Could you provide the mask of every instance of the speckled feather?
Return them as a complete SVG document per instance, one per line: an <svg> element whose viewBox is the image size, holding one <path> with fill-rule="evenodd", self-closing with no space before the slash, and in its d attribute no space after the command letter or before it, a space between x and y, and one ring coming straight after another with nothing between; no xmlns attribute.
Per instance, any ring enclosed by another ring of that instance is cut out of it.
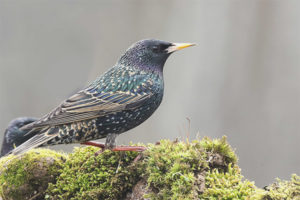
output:
<svg viewBox="0 0 300 200"><path fill-rule="evenodd" d="M93 101L89 99L88 103L85 102L77 105L76 112L79 110L89 110L95 106L99 106L102 107L100 111L97 109L98 118L93 118L67 124L59 125L59 135L51 140L47 141L47 145L53 144L82 142L106 137L110 133L120 134L130 129L135 127L145 121L156 109L161 103L163 95L163 81L160 75L153 73L149 74L134 70L129 67L116 67L107 72L98 80L85 90L89 94L94 97L100 98L102 100ZM74 109L74 105L70 108L63 106L63 107L70 111ZM72 100L66 100L67 104Z"/></svg>

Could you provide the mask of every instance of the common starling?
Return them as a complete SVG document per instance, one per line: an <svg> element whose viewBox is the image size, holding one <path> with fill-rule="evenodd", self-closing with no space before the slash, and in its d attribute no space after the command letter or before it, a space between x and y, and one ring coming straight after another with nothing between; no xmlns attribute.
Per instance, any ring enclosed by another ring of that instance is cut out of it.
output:
<svg viewBox="0 0 300 200"><path fill-rule="evenodd" d="M55 109L51 112L38 120L21 128L21 130L29 130L28 134L35 134L29 140L10 152L14 154L19 154L35 147L58 144L80 143L103 147L116 150L144 150L137 147L116 148L115 141L116 136L139 125L151 116L161 103L163 96L164 89L163 74L163 67L169 55L175 51L194 45L189 43L173 43L151 39L146 39L138 42L129 47L114 66L84 89L80 91L63 102ZM106 137L106 143L102 146L95 142L89 141L104 138Z"/></svg>
<svg viewBox="0 0 300 200"><path fill-rule="evenodd" d="M23 143L31 137L33 137L29 134L27 134L28 132L28 130L20 130L21 127L25 125L29 124L37 120L36 118L25 117L21 117L15 119L10 122L6 130L5 131L2 144L1 150L0 157L3 156L15 148Z"/></svg>

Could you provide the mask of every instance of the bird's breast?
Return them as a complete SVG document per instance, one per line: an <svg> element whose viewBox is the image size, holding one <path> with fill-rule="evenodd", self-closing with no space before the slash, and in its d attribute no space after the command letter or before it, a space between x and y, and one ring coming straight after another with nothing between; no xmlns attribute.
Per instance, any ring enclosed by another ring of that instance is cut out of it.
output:
<svg viewBox="0 0 300 200"><path fill-rule="evenodd" d="M150 117L159 106L161 102L162 98L162 95L156 95L146 101L141 105L133 109L121 111L104 116L98 118L97 121L98 132L100 137L109 133L115 133L119 134L131 129L139 125Z"/></svg>

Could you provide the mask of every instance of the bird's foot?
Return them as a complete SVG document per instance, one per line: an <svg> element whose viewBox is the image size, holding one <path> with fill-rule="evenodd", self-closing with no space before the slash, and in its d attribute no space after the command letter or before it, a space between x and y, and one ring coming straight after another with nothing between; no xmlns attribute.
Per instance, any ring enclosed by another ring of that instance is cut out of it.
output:
<svg viewBox="0 0 300 200"><path fill-rule="evenodd" d="M105 144L98 142L91 141L87 141L87 142L80 143L83 145L88 145L97 147L102 148L94 154L96 155L94 156L97 156L102 153L105 149Z"/></svg>
<svg viewBox="0 0 300 200"><path fill-rule="evenodd" d="M142 152L146 150L147 148L143 146L118 146L111 149L113 151L131 151ZM95 156L97 156L103 152L106 148L106 146L105 144L93 141L88 141L80 144L93 146L101 148L100 150L95 153ZM136 162L141 159L142 155L140 153L134 160L133 162Z"/></svg>
<svg viewBox="0 0 300 200"><path fill-rule="evenodd" d="M117 146L111 150L114 151L129 151L142 152L146 150L147 148L143 146Z"/></svg>
<svg viewBox="0 0 300 200"><path fill-rule="evenodd" d="M129 151L142 152L146 150L147 148L143 146L117 146L113 148L110 149L113 151ZM88 141L80 144L93 146L101 148L102 149L98 151L94 154L96 155L98 155L100 154L106 149L107 149L106 145L102 143L93 141ZM138 159L139 155L135 160L136 161L140 159L139 157Z"/></svg>

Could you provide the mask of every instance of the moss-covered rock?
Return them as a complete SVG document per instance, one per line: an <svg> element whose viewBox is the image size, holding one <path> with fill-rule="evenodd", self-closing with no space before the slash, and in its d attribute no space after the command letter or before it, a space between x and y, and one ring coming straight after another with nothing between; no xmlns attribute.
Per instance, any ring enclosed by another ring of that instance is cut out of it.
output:
<svg viewBox="0 0 300 200"><path fill-rule="evenodd" d="M45 149L33 149L27 153L20 156L15 156L11 155L3 158L0 161L0 193L3 199L7 200L10 199L14 200L35 199L40 199L44 197L45 193L44 193L48 186L48 183L55 182L56 177L60 174L60 169L61 169L66 158L66 155L61 153Z"/></svg>
<svg viewBox="0 0 300 200"><path fill-rule="evenodd" d="M75 148L74 152L70 154L68 159L63 168L60 175L55 184L50 184L47 192L46 199L110 199L112 200L119 199L125 195L134 185L140 178L142 171L141 162L134 162L135 157L139 154L136 152L114 152L107 150L97 156L95 153L100 149L93 147L82 147L80 148Z"/></svg>
<svg viewBox="0 0 300 200"><path fill-rule="evenodd" d="M146 169L144 174L147 179L148 186L152 190L145 196L152 199L199 199L205 188L205 179L206 173L215 168L226 169L229 163L236 164L237 159L232 149L228 144L225 137L221 138L223 139L213 140L206 138L200 141L197 140L190 143L180 142L171 142L167 140L162 140L159 145L150 145L148 150L145 154L145 163Z"/></svg>
<svg viewBox="0 0 300 200"><path fill-rule="evenodd" d="M280 181L267 187L267 190L256 188L253 182L244 179L237 164L237 157L225 138L218 139L212 140L208 138L191 142L187 142L163 140L158 144L147 144L147 150L142 153L132 152L114 152L107 150L99 155L94 154L100 149L93 147L83 147L77 148L69 155L65 156L49 150L39 149L31 151L19 157L7 157L0 160L0 166L2 170L0 177L0 191L4 199L19 199L20 194L27 198L52 200L61 199L112 199L133 200L152 199L156 200L171 199L177 200L192 199L222 199L226 200L243 199L255 200L260 199L265 200L276 199L300 199L300 178L294 174L291 181ZM47 170L38 173L40 168ZM43 176L36 176L36 174L43 174ZM13 194L19 196L11 196Z"/></svg>
<svg viewBox="0 0 300 200"><path fill-rule="evenodd" d="M139 153L133 152L116 152L106 151L95 157L95 152L99 149L91 147L78 148L70 155L68 160L65 164L61 174L55 184L50 184L47 193L46 199L120 199L124 198L129 199L136 199L132 194L138 195L133 188L136 184L142 194L143 198L156 199L197 199L209 194L204 192L209 186L212 193L215 185L209 185L205 183L206 179L206 174L212 174L217 173L213 169L219 170L219 174L228 172L225 176L230 178L233 183L227 187L235 185L237 180L241 180L241 176L238 170L231 170L233 165L237 169L236 163L238 159L224 137L221 139L212 140L207 137L200 141L186 142L163 140L157 145L151 144L148 145L148 150L143 153L143 157L137 162L133 161ZM245 186L246 193L243 188L237 193L237 197L250 194ZM233 171L238 173L236 174L230 173ZM251 185L251 191L254 190Z"/></svg>

